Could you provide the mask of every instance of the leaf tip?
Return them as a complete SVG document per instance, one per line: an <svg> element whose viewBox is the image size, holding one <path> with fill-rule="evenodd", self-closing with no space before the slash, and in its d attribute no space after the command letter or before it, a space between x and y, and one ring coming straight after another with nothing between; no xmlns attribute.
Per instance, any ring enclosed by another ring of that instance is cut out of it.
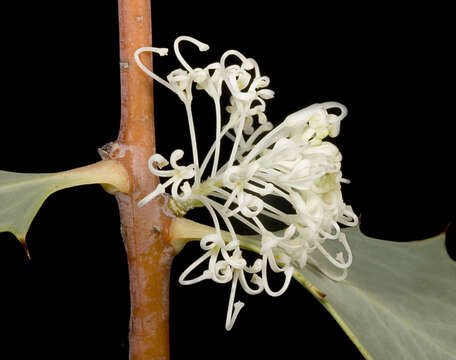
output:
<svg viewBox="0 0 456 360"><path fill-rule="evenodd" d="M446 225L445 227L440 234L441 235L447 235L450 229L453 225L452 221L449 221Z"/></svg>
<svg viewBox="0 0 456 360"><path fill-rule="evenodd" d="M27 244L25 237L21 237L19 238L18 238L23 247L28 260L31 260L31 255L28 247Z"/></svg>

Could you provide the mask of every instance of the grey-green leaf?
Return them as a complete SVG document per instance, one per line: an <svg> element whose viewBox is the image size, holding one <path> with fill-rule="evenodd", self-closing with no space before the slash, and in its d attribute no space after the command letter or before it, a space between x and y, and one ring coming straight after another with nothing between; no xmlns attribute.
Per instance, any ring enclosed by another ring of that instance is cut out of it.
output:
<svg viewBox="0 0 456 360"><path fill-rule="evenodd" d="M108 160L84 167L68 171L48 174L31 174L0 171L0 232L8 231L14 234L21 242L25 247L25 237L32 221L42 204L49 195L58 190L78 185L99 183L104 184L108 184L121 191L128 191L128 181L124 169L116 162L112 160Z"/></svg>
<svg viewBox="0 0 456 360"><path fill-rule="evenodd" d="M295 274L295 278L310 290L314 291L309 282L327 296L319 300L335 318L367 359L384 360L394 359L415 360L456 360L456 263L450 259L445 249L444 234L430 239L404 243L385 241L368 237L362 234L358 228L346 229L346 234L354 256L353 264L350 268L347 279L342 282L334 282L309 266ZM330 240L324 247L331 246Z"/></svg>
<svg viewBox="0 0 456 360"><path fill-rule="evenodd" d="M425 240L402 243L381 240L367 237L357 228L344 229L353 254L353 263L349 270L346 280L339 282L332 281L310 265L300 270L295 270L294 277L313 294L338 322L366 359L383 360L456 360L456 263L450 259L446 250L444 234ZM174 247L179 251L187 241L198 240L208 234L213 233L215 229L181 218L177 218L172 229ZM241 248L258 253L262 250L259 236L238 236ZM337 254L337 242L325 241L325 248L333 254ZM316 259L320 265L325 265L324 256ZM231 238L229 233L221 232L227 242Z"/></svg>

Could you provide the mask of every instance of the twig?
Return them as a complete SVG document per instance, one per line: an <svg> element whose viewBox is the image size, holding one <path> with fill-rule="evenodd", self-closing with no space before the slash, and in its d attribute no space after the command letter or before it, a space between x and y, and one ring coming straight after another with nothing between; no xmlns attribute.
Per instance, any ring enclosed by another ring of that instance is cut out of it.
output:
<svg viewBox="0 0 456 360"><path fill-rule="evenodd" d="M155 142L153 108L153 82L135 64L133 56L135 50L141 47L151 45L151 15L150 0L118 0L119 20L121 95L121 125L117 141L104 148L104 155L109 158L119 160L128 172L131 188L127 194L116 193L120 214L121 228L128 258L131 302L130 337L130 360L169 359L169 280L171 263L175 252L168 239L168 230L173 218L166 212L167 202L164 197L158 197L141 208L137 207L138 201L153 190L158 185L158 179L149 172L147 164L148 159L155 151ZM152 61L145 56L141 59L147 66L151 66Z"/></svg>

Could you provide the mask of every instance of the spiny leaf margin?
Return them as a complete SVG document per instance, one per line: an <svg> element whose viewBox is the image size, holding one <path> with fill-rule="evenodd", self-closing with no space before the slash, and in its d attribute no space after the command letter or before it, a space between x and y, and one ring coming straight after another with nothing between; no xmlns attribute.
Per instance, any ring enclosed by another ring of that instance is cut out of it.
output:
<svg viewBox="0 0 456 360"><path fill-rule="evenodd" d="M129 188L128 176L125 170L117 161L111 160L104 160L97 163L76 169L61 172L37 174L9 172L0 170L0 232L10 232L16 236L27 251L25 239L28 230L34 218L47 197L56 191L71 187L96 183L103 184L108 191L118 191L127 192Z"/></svg>

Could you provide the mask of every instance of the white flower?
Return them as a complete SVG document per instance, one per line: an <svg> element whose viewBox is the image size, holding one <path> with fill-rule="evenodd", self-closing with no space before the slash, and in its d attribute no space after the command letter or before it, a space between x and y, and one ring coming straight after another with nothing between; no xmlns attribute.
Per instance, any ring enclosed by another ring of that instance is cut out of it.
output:
<svg viewBox="0 0 456 360"><path fill-rule="evenodd" d="M214 232L199 241L204 254L186 269L178 280L185 285L205 280L232 284L225 327L231 329L244 303L234 300L238 283L251 296L265 291L272 296L278 296L285 292L295 269L311 264L333 280L343 280L352 261L352 254L345 236L341 231L339 223L348 226L356 225L357 219L351 208L343 202L340 183L349 182L342 177L341 168L342 157L337 147L324 139L339 135L341 121L347 114L346 107L336 102L314 104L290 115L275 129L265 116L266 102L274 96L273 91L266 88L271 80L261 74L257 62L234 50L225 51L219 62L212 63L203 68L192 68L179 53L179 42L186 41L192 43L202 51L209 50L207 45L190 37L180 36L174 43L175 54L184 68L175 70L168 75L166 81L154 74L140 62L139 54L146 51L167 55L167 49L141 48L134 54L138 65L150 76L176 93L185 105L192 145L193 162L185 167L176 164L184 156L181 150L173 151L170 159L172 170L160 170L169 163L160 155L154 154L149 161L149 168L154 175L170 178L139 202L141 207L171 185L171 207L179 216L194 207L203 206L208 210L215 228ZM200 165L191 107L193 83L198 90L204 90L214 100L216 130L214 143ZM233 220L239 221L261 236L260 257L251 265L243 258L238 237L232 224ZM224 136L233 141L228 161L220 166L221 141ZM271 289L267 278L268 268L284 277L283 285L278 289ZM284 224L283 235L269 231L262 221L265 216ZM221 99L224 87L230 94L227 120L222 122ZM337 241L341 250L331 255L325 248L324 241ZM284 211L273 206L275 197L287 202L292 210ZM207 269L189 280L196 268L207 261ZM238 58L239 64L225 65L228 57ZM223 235L220 220L225 224L229 235ZM212 168L206 171L211 160Z"/></svg>

